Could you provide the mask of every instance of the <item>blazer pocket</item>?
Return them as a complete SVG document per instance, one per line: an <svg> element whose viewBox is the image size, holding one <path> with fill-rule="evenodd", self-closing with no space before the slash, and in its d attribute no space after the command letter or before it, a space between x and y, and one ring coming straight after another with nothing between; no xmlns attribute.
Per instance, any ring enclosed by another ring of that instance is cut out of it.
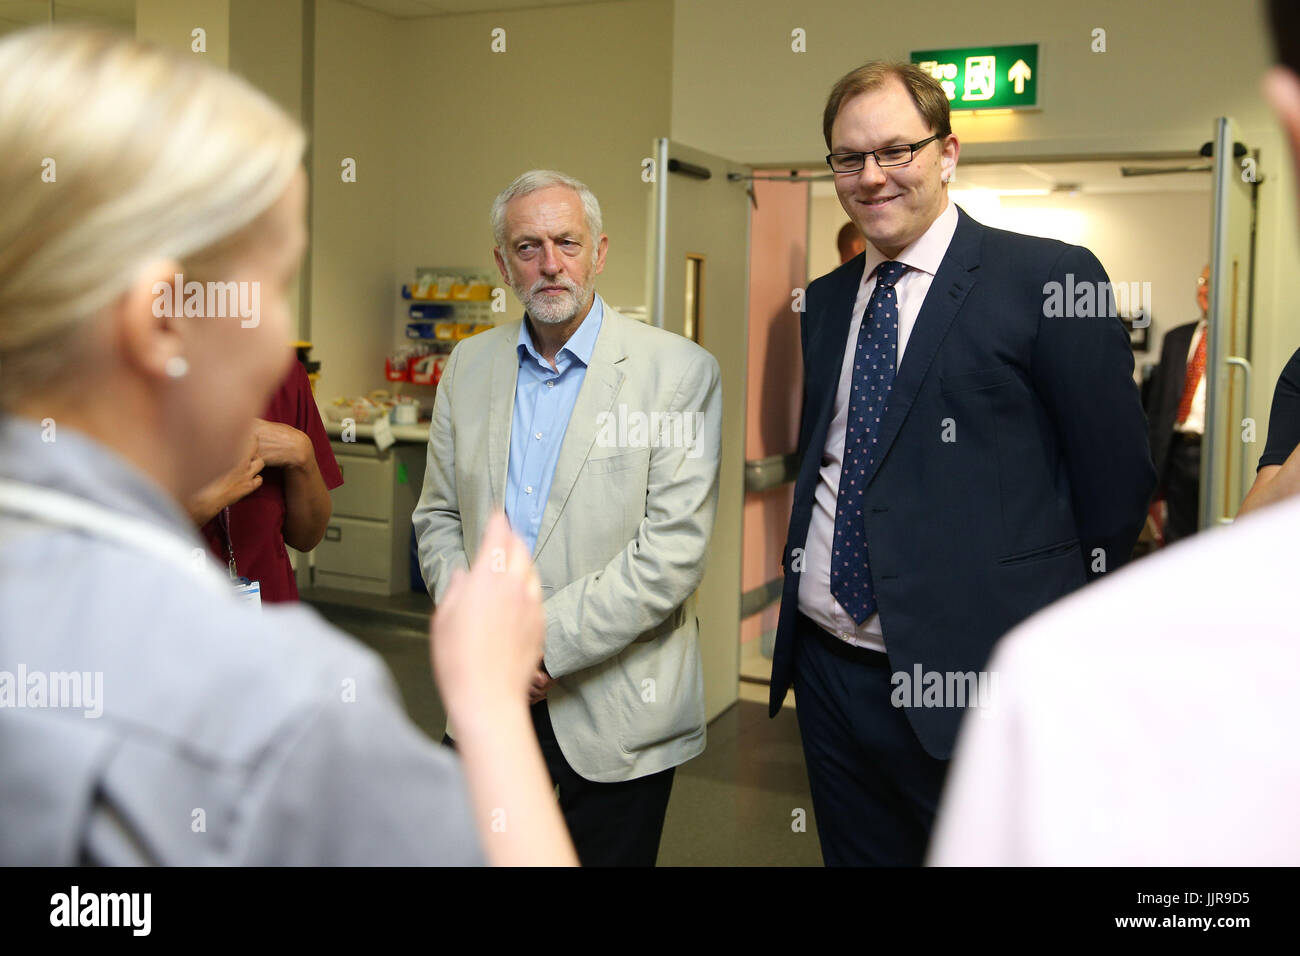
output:
<svg viewBox="0 0 1300 956"><path fill-rule="evenodd" d="M1062 542L999 558L998 562L1000 566L1016 565L1063 556L1079 550L1079 542L1077 538Z"/></svg>
<svg viewBox="0 0 1300 956"><path fill-rule="evenodd" d="M591 459L586 462L586 470L589 475L598 476L620 472L634 467L639 464L643 466L648 462L649 450L645 449L618 455Z"/></svg>
<svg viewBox="0 0 1300 956"><path fill-rule="evenodd" d="M616 658L625 688L619 695L623 702L624 724L618 739L621 749L631 754L668 744L698 732L704 727L703 678L696 642L678 628L658 641L633 644ZM670 618L685 623L684 608L679 607Z"/></svg>
<svg viewBox="0 0 1300 956"><path fill-rule="evenodd" d="M947 394L978 389L995 387L1012 381L1015 374L1010 365L1003 365L999 367L940 377L940 389L942 393Z"/></svg>

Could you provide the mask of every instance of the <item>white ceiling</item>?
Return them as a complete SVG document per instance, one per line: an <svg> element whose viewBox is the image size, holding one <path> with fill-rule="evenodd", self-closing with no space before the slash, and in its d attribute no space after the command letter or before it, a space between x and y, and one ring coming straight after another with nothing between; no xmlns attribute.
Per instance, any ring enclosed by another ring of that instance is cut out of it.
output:
<svg viewBox="0 0 1300 956"><path fill-rule="evenodd" d="M346 0L344 1L401 19L455 14L481 13L545 7L566 6L585 3L607 2L604 0Z"/></svg>
<svg viewBox="0 0 1300 956"><path fill-rule="evenodd" d="M602 2L606 0L344 0L355 5L401 19L456 14L481 13ZM56 20L75 20L81 22L100 22L126 26L133 25L135 18L135 0L55 0ZM0 0L0 32L36 23L44 23L49 21L49 0Z"/></svg>
<svg viewBox="0 0 1300 956"><path fill-rule="evenodd" d="M1182 172L1157 175L1123 176L1120 167L1147 169L1208 165L1208 160L1192 158L1161 161L1128 161L1118 160L1075 162L958 164L953 189L988 189L1003 195L1023 195L1078 192L1088 194L1139 192L1209 192L1212 178L1208 172ZM829 180L814 182L813 196L834 196L834 186Z"/></svg>
<svg viewBox="0 0 1300 956"><path fill-rule="evenodd" d="M1209 192L1212 176L1207 172L1174 172L1157 175L1124 176L1120 169L1165 169L1173 167L1209 166L1209 160L1189 159L1164 161L1108 161L988 164L959 164L952 184L957 188L982 188L996 191L1047 190L1051 192L1068 192L1077 186L1080 192L1095 194L1133 192Z"/></svg>
<svg viewBox="0 0 1300 956"><path fill-rule="evenodd" d="M55 13L56 21L90 22L132 27L135 20L135 0L55 0ZM0 32L32 24L49 22L49 0L0 0Z"/></svg>

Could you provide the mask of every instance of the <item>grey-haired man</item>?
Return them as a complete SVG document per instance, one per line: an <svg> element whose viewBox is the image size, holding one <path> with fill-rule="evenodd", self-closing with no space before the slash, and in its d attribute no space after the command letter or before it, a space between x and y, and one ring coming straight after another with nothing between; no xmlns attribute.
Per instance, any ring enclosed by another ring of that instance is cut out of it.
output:
<svg viewBox="0 0 1300 956"><path fill-rule="evenodd" d="M492 511L502 508L533 554L545 595L546 642L532 691L534 723L575 845L583 865L654 865L675 767L704 750L705 714L694 593L700 581L717 502L721 415L720 375L716 359L689 339L622 317L594 292L608 250L596 198L583 184L561 173L536 169L522 175L497 197L492 214L497 267L525 306L525 317L464 341L451 353L434 405L425 483L414 517L424 578L436 600L469 559Z"/></svg>

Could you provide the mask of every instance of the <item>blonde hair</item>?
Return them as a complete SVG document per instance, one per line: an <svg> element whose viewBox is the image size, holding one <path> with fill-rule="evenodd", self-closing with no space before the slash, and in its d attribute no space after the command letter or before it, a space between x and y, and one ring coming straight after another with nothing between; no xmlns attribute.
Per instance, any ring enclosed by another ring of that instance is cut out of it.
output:
<svg viewBox="0 0 1300 956"><path fill-rule="evenodd" d="M238 77L112 31L80 27L36 27L0 39L0 295L0 408L7 407L22 390L38 389L57 375L82 326L130 287L145 266L159 260L200 261L231 243L231 238L276 202L301 164L305 141L303 130L272 101Z"/></svg>

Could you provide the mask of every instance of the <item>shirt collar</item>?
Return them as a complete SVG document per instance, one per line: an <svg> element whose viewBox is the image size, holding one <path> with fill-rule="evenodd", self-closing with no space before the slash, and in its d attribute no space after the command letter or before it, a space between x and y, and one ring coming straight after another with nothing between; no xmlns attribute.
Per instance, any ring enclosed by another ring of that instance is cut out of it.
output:
<svg viewBox="0 0 1300 956"><path fill-rule="evenodd" d="M949 199L944 210L923 234L902 250L894 259L914 270L924 271L932 276L936 273L947 251L956 228L958 217L956 204ZM876 267L888 259L868 241L865 252L865 262L862 280L863 285L870 280Z"/></svg>
<svg viewBox="0 0 1300 956"><path fill-rule="evenodd" d="M589 313L573 334L557 354L557 367L561 364L559 360L561 355L566 352L585 366L589 366L603 318L603 302L600 296L596 293ZM521 362L527 351L539 364L548 365L537 350L531 336L526 318L521 324L517 342L517 351Z"/></svg>

